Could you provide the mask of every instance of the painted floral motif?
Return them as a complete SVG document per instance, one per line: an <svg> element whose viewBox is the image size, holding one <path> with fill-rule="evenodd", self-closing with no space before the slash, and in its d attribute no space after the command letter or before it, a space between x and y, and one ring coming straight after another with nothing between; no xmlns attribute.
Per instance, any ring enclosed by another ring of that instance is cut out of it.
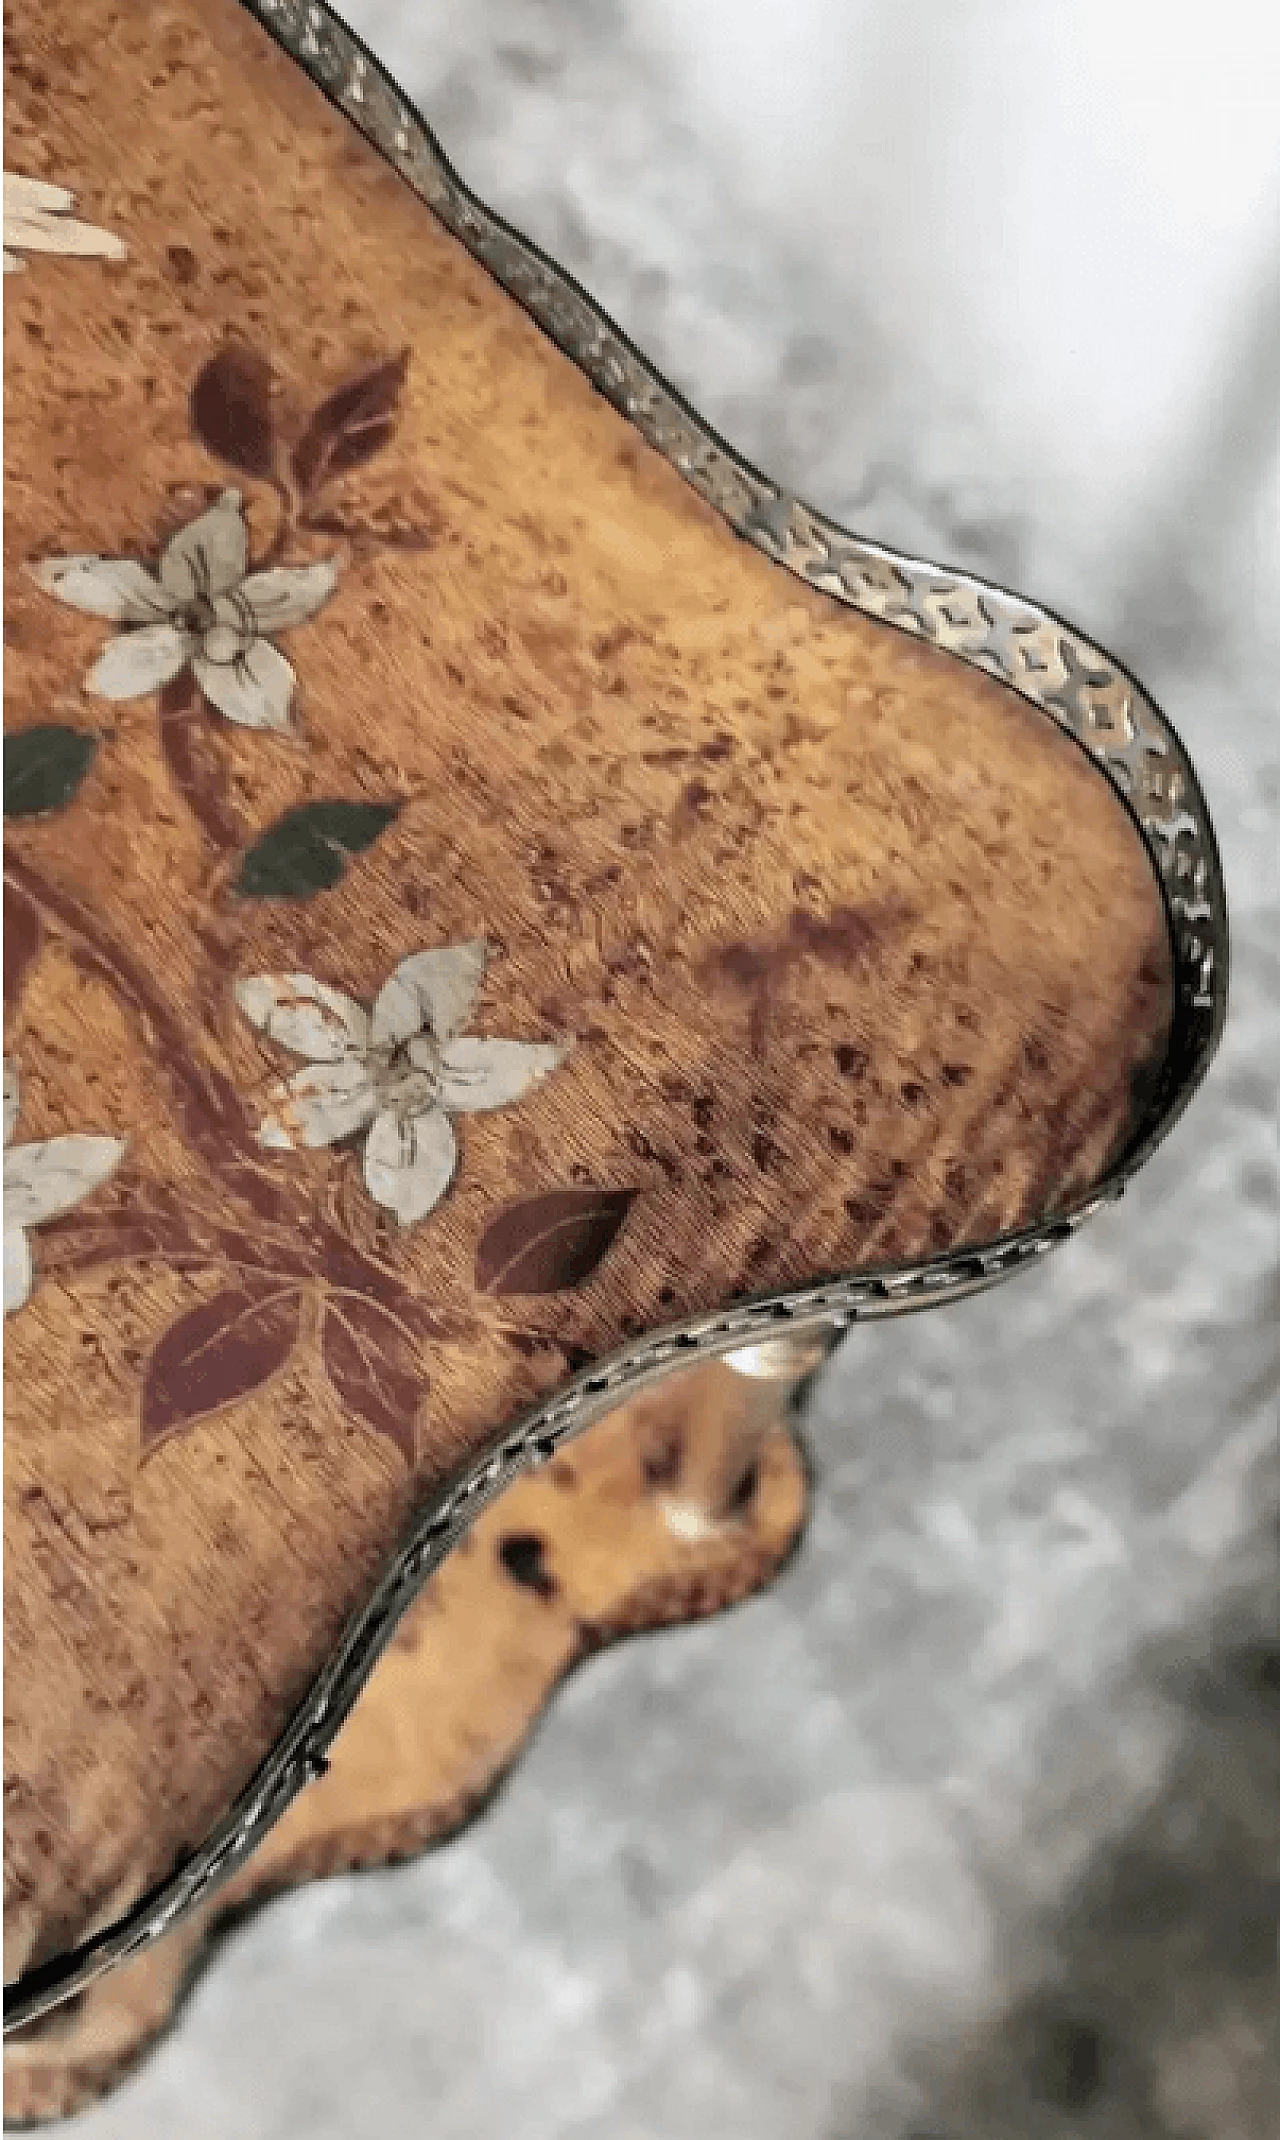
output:
<svg viewBox="0 0 1280 2140"><path fill-rule="evenodd" d="M370 1195L407 1226L428 1215L448 1189L459 1160L453 1115L494 1110L517 1102L566 1058L565 1046L463 1037L481 987L488 948L479 940L411 955L398 965L368 1011L354 999L306 974L255 976L236 985L238 1004L260 1032L309 1061L272 1094L278 1109L259 1127L259 1142L275 1149L326 1146L367 1130L363 1175Z"/></svg>
<svg viewBox="0 0 1280 2140"><path fill-rule="evenodd" d="M240 491L228 488L212 507L180 530L164 550L155 574L134 560L82 555L48 559L29 568L40 586L67 605L124 625L127 629L111 641L86 680L89 691L112 700L135 699L172 684L189 667L208 701L232 722L255 729L287 730L295 681L293 670L268 635L290 629L314 616L335 590L338 569L333 561L248 572L248 535Z"/></svg>
<svg viewBox="0 0 1280 2140"><path fill-rule="evenodd" d="M22 271L27 264L17 256L21 251L39 251L67 256L96 257L117 260L126 257L126 245L112 233L79 220L68 214L75 205L75 196L64 188L9 172L3 173L3 272Z"/></svg>
<svg viewBox="0 0 1280 2140"><path fill-rule="evenodd" d="M455 1117L514 1104L566 1059L565 1045L468 1037L488 947L464 942L404 958L369 1006L302 973L258 974L237 984L239 1004L257 1028L304 1061L277 1089L260 1125L226 1067L221 1038L243 928L270 902L276 922L341 881L398 822L406 796L311 794L264 824L246 823L234 794L224 721L275 731L288 725L295 678L272 638L314 614L335 592L337 563L281 564L298 534L342 539L352 561L388 548L430 549L431 524L364 516L341 488L396 437L410 353L383 356L300 410L259 351L229 342L202 365L190 393L190 425L202 449L276 497L276 525L252 570L241 492L208 490L204 508L165 546L154 569L132 559L82 555L49 559L30 568L44 591L119 628L90 675L89 688L113 700L155 693L159 750L217 871L217 895L195 942L197 1018L169 994L169 976L115 933L108 917L24 850L27 832L76 802L108 741L90 728L37 719L5 740L5 1013L21 1016L24 985L51 941L111 990L166 1089L172 1121L194 1163L179 1185L120 1164L125 1146L113 1138L65 1137L6 1150L6 1310L22 1305L33 1283L26 1229L41 1224L40 1267L64 1282L117 1264L156 1265L201 1281L149 1344L138 1369L140 1459L272 1385L298 1358L323 1377L342 1410L412 1467L432 1378L432 1352L465 1328L441 1301L424 1302L384 1238L364 1246L297 1169L281 1169L273 1152L360 1137L369 1194L408 1227L436 1207L459 1165ZM495 1296L550 1294L585 1284L620 1233L635 1190L579 1184L544 1188L491 1214L476 1251L475 1286ZM17 1113L16 1087L7 1090L6 1144Z"/></svg>
<svg viewBox="0 0 1280 2140"><path fill-rule="evenodd" d="M336 591L338 559L292 566L280 562L299 535L342 539L345 567L389 548L421 550L435 542L435 517L405 519L402 513L363 515L342 492L397 436L411 352L379 356L308 406L299 404L261 350L231 338L201 364L190 389L187 412L194 441L204 453L262 488L258 501L275 526L251 571L248 529L239 490L206 493L205 509L168 543L154 571L133 559L78 554L37 561L28 568L42 589L71 605L126 627L108 646L86 680L88 690L113 700L155 696L159 745L175 789L211 846L228 856L243 848L251 834L237 806L221 720L274 734L290 729L296 678L273 638L312 617Z"/></svg>
<svg viewBox="0 0 1280 2140"><path fill-rule="evenodd" d="M27 1230L71 1209L107 1180L119 1164L126 1147L121 1140L104 1136L69 1134L16 1146L10 1143L19 1112L19 1082L15 1067L4 1063L4 1162L3 1166L4 1312L7 1316L23 1306L31 1294L33 1271Z"/></svg>

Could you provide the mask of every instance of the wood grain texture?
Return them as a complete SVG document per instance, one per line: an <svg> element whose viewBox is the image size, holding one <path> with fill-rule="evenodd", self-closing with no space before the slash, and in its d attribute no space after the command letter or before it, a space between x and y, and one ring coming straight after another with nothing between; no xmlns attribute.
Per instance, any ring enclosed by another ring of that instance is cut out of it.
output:
<svg viewBox="0 0 1280 2140"><path fill-rule="evenodd" d="M706 1616L741 1600L774 1575L798 1538L808 1502L804 1463L785 1421L788 1392L713 1365L686 1373L614 1413L544 1473L516 1482L481 1518L411 1611L336 1742L330 1772L292 1806L245 1870L216 1898L140 1957L100 1980L69 2006L5 2042L5 2118L39 2122L68 2115L116 2085L164 2030L220 1923L265 1897L315 1878L407 1858L446 1840L482 1809L513 1764L555 1686L583 1659L624 1636Z"/></svg>
<svg viewBox="0 0 1280 2140"><path fill-rule="evenodd" d="M125 237L125 260L31 258L7 303L6 624L10 730L52 724L98 736L66 809L10 828L39 942L9 1029L23 1078L22 1138L88 1131L129 1140L119 1184L33 1236L36 1290L8 1327L8 1977L109 1921L202 1837L256 1766L422 1497L574 1368L640 1332L751 1293L977 1241L1041 1216L1095 1179L1126 1130L1132 1083L1160 1053L1168 1018L1168 954L1156 890L1131 824L1098 772L1047 720L985 678L811 593L732 536L499 291L231 1L14 0L9 39L9 165L71 187L85 218ZM459 1171L429 1218L402 1230L370 1199L351 1148L261 1153L244 1141L286 1063L237 1010L233 984L249 974L303 971L367 1004L402 958L481 937L490 953L471 1031L570 1051L520 1104L458 1119ZM53 598L23 567L72 552L147 560L234 482L242 489L253 566L336 564L333 596L282 643L299 681L291 733L266 734L211 715L186 688L110 703L83 688L115 627ZM569 1290L513 1295L487 1288L480 1244L510 1205L584 1187L626 1202L624 1221ZM340 803L364 830L300 842L312 897L258 897L243 872L288 814ZM196 436L192 389L229 345L241 350L232 438ZM263 395L293 474L266 482ZM309 520L293 494L336 466Z"/></svg>

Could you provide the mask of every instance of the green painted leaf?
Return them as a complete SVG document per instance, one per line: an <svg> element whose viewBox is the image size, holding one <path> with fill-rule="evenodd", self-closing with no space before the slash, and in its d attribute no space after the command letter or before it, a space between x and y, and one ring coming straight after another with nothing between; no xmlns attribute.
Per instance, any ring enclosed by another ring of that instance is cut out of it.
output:
<svg viewBox="0 0 1280 2140"><path fill-rule="evenodd" d="M397 816L400 805L325 800L293 808L266 831L244 855L236 887L247 898L307 898L340 882L350 857L367 849Z"/></svg>
<svg viewBox="0 0 1280 2140"><path fill-rule="evenodd" d="M73 799L91 764L98 745L97 737L84 731L55 724L41 724L6 736L4 748L3 805L5 818L25 818L60 810Z"/></svg>

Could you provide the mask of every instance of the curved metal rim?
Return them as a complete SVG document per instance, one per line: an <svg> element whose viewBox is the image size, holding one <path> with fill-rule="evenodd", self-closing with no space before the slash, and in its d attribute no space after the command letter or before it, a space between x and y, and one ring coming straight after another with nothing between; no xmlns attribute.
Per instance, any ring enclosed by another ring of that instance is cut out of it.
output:
<svg viewBox="0 0 1280 2140"><path fill-rule="evenodd" d="M583 1372L507 1428L495 1452L477 1461L415 1517L386 1571L247 1786L200 1847L110 1927L6 1986L5 2034L27 2025L151 1943L232 1876L308 1782L324 1773L330 1747L405 1611L486 1503L617 1404L671 1371L779 1334L895 1316L983 1292L1042 1256L1114 1199L1172 1128L1207 1071L1225 1022L1228 958L1225 890L1207 806L1186 751L1169 723L1125 667L1051 612L971 573L954 572L857 537L779 488L734 451L663 378L570 275L476 198L456 174L426 124L364 44L319 0L240 0L250 13L562 350L738 533L810 586L986 671L1055 721L1101 769L1136 825L1160 888L1173 951L1175 1000L1167 1054L1143 1116L1109 1172L1076 1208L986 1246L753 1299L644 1338Z"/></svg>

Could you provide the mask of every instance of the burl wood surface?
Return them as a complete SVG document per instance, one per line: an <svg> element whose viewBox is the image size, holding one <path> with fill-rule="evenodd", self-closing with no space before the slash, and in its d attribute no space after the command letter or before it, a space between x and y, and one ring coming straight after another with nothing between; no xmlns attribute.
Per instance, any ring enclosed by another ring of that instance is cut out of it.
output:
<svg viewBox="0 0 1280 2140"><path fill-rule="evenodd" d="M15 2122L63 2117L114 2086L165 2027L220 1921L274 1892L334 1873L406 1858L448 1837L480 1810L520 1751L551 1690L578 1662L619 1637L711 1614L739 1600L773 1576L799 1536L807 1503L804 1463L784 1421L787 1392L711 1365L676 1378L618 1410L538 1475L517 1481L482 1517L416 1602L334 1746L330 1772L296 1801L247 1867L218 1897L137 1959L5 2046L5 2116ZM422 1983L429 1996L431 1956L422 1953Z"/></svg>
<svg viewBox="0 0 1280 2140"><path fill-rule="evenodd" d="M257 1764L422 1497L568 1372L634 1334L749 1293L980 1240L1041 1215L1095 1178L1126 1129L1132 1078L1164 1043L1169 969L1157 893L1135 833L1103 779L1050 722L988 680L807 590L730 534L502 294L231 0L15 0L8 33L8 167L71 188L78 215L124 241L123 260L31 255L7 292L6 616L9 729L91 730L97 745L65 808L8 827L24 985L8 1033L23 1084L19 1142L83 1132L127 1141L120 1171L75 1210L32 1231L32 1297L8 1323L7 1977L113 1918L203 1836ZM236 981L272 971L313 976L367 1005L403 958L480 938L490 951L468 1031L567 1051L519 1103L456 1119L461 1164L447 1194L421 1222L399 1228L364 1187L358 1146L264 1151L255 1139L275 1079L298 1066L237 1008ZM187 679L125 702L90 695L84 681L120 626L67 606L24 568L80 552L147 562L231 485L243 496L253 568L335 562L332 594L282 642L299 684L287 734L213 714ZM269 898L244 856L302 805L360 805L363 849L339 854L329 889ZM544 1195L589 1210L523 1262L509 1253Z"/></svg>

